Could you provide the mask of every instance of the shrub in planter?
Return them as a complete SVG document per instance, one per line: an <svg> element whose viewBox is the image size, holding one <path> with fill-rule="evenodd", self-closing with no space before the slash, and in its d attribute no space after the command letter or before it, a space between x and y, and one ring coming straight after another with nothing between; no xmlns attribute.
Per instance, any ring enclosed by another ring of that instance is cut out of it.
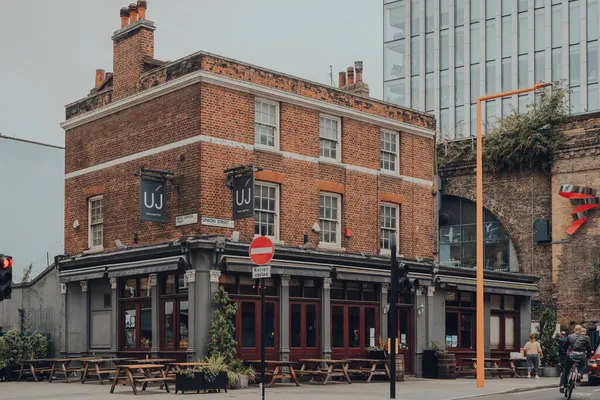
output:
<svg viewBox="0 0 600 400"><path fill-rule="evenodd" d="M176 393L181 390L182 392L187 391L194 390L198 392L201 390L205 391L212 390L220 391L222 389L227 391L228 383L228 370L226 365L222 356L213 356L205 359L205 361L208 365L177 371L176 376Z"/></svg>
<svg viewBox="0 0 600 400"><path fill-rule="evenodd" d="M248 387L248 384L256 379L256 371L251 367L246 367L241 360L234 360L229 366L229 372L228 370L229 380L229 387L231 388L244 389Z"/></svg>
<svg viewBox="0 0 600 400"><path fill-rule="evenodd" d="M435 341L431 341L423 351L422 372L424 378L434 379L438 379L438 367L437 363L439 355L446 352L446 348L444 344Z"/></svg>

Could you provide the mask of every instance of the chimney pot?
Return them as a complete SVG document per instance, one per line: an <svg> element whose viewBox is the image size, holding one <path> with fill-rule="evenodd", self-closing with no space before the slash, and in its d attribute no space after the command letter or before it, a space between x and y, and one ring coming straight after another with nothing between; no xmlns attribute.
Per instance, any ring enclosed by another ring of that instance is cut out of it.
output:
<svg viewBox="0 0 600 400"><path fill-rule="evenodd" d="M102 69L97 69L96 71L95 84L95 88L99 87L104 81L106 77L105 71Z"/></svg>
<svg viewBox="0 0 600 400"><path fill-rule="evenodd" d="M350 85L354 84L354 68L350 66L350 67L347 68L347 84Z"/></svg>
<svg viewBox="0 0 600 400"><path fill-rule="evenodd" d="M126 7L124 7L120 9L121 25L122 28L127 26L129 23L129 19L130 13L128 8Z"/></svg>
<svg viewBox="0 0 600 400"><path fill-rule="evenodd" d="M138 18L137 11L137 4L133 3L132 2L129 6L130 18L130 23L132 23L136 22Z"/></svg>
<svg viewBox="0 0 600 400"><path fill-rule="evenodd" d="M344 71L340 72L339 73L339 88L342 88L346 86L346 72L342 72Z"/></svg>
<svg viewBox="0 0 600 400"><path fill-rule="evenodd" d="M138 14L138 19L143 20L141 19L146 19L147 1L145 0L138 0L137 4Z"/></svg>
<svg viewBox="0 0 600 400"><path fill-rule="evenodd" d="M362 73L363 75L363 62L361 61L356 61L355 64L356 78L356 82L362 82L363 80Z"/></svg>

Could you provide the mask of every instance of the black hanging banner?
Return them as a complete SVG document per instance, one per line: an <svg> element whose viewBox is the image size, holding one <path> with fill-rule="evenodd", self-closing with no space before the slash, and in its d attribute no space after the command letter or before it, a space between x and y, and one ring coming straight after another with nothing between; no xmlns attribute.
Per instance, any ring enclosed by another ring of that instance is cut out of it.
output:
<svg viewBox="0 0 600 400"><path fill-rule="evenodd" d="M252 217L254 216L254 174L252 172L246 174L234 177L233 182L233 218L234 220Z"/></svg>
<svg viewBox="0 0 600 400"><path fill-rule="evenodd" d="M166 219L166 182L162 180L147 179L142 176L140 186L140 219L142 220L165 223Z"/></svg>

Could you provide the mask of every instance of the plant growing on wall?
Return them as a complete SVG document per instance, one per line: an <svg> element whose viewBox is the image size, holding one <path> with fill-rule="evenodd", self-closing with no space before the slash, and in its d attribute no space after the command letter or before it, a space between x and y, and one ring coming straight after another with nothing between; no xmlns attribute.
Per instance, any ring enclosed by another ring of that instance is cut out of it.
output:
<svg viewBox="0 0 600 400"><path fill-rule="evenodd" d="M48 357L49 343L48 339L44 336L38 333L21 332L13 328L0 338L0 369L10 365L19 364L24 359L39 359Z"/></svg>
<svg viewBox="0 0 600 400"><path fill-rule="evenodd" d="M491 173L496 173L527 170L535 170L548 171L551 167L555 153L561 144L563 136L557 126L566 120L569 111L568 104L568 98L569 90L560 81L551 88L542 89L535 102L527 106L527 112L520 113L515 109L508 115L490 124L483 138L484 142L483 154L484 160L484 168ZM441 143L438 147L438 162L441 167L475 163L476 150L475 142L471 139Z"/></svg>
<svg viewBox="0 0 600 400"><path fill-rule="evenodd" d="M227 364L235 359L236 351L234 320L237 310L237 305L230 298L227 292L223 287L219 287L219 289L215 294L212 302L216 309L210 324L208 335L208 350L211 357L220 356L224 359Z"/></svg>
<svg viewBox="0 0 600 400"><path fill-rule="evenodd" d="M556 314L550 309L546 309L540 317L539 336L539 340L543 355L541 361L543 367L552 366L557 366L559 361L558 350L558 344L555 338L555 335L557 320Z"/></svg>

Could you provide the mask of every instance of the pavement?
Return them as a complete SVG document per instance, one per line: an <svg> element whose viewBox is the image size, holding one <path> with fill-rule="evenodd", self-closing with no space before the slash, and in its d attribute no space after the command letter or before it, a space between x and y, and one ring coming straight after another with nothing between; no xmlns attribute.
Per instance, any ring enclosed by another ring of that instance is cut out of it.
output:
<svg viewBox="0 0 600 400"><path fill-rule="evenodd" d="M484 389L477 389L475 379L439 380L413 379L397 383L396 400L454 400L481 397L488 399L504 399L512 395L525 397L529 400L533 399L532 394L545 389L550 397L539 397L540 399L561 398L550 394L559 395L557 387L557 378L523 379L508 378L502 379L487 379ZM51 383L45 382L0 382L0 400L36 400L83 399L87 400L106 399L122 400L141 397L156 400L173 399L174 385L171 395L161 391L156 386L150 387L144 392L138 391L139 395L135 397L130 387L121 385L117 386L114 394L109 395L110 385L91 382L85 384L56 382ZM356 382L350 384L339 382L331 382L326 385L305 383L299 387L289 384L278 384L266 389L265 399L314 400L376 400L389 399L389 382L374 382L370 383ZM190 397L211 400L223 399L252 400L261 399L257 386L242 390L231 390L227 393L197 394L188 391ZM577 399L594 389L596 388L577 388L572 399ZM582 397L586 399L595 399L595 397Z"/></svg>

